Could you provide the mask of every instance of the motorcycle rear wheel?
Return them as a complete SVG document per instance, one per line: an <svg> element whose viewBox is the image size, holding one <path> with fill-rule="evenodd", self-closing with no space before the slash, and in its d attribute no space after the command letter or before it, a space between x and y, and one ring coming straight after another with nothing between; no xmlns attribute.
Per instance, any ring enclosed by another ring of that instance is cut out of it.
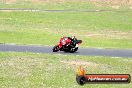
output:
<svg viewBox="0 0 132 88"><path fill-rule="evenodd" d="M78 49L78 47L74 48L70 48L72 49L68 52L72 53L76 52Z"/></svg>

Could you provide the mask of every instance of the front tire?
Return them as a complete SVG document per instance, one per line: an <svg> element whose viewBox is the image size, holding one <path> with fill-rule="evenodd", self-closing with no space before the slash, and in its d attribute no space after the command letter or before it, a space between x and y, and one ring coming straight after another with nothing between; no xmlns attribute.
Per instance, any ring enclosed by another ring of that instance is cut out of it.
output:
<svg viewBox="0 0 132 88"><path fill-rule="evenodd" d="M53 47L53 52L55 52L59 51L59 46L57 45Z"/></svg>

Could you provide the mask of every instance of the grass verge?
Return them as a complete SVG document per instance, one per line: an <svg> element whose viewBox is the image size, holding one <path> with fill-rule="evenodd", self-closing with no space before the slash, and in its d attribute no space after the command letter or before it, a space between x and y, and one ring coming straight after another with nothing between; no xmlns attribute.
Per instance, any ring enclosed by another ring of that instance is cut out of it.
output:
<svg viewBox="0 0 132 88"><path fill-rule="evenodd" d="M75 79L76 73L76 69L81 65L86 68L88 74L89 73L100 74L98 73L105 74L128 74L132 75L132 65L131 67L132 62L131 58L121 58L101 57L97 57L79 56L59 55L51 54L53 55L45 54L25 53L12 53L10 52L6 53L2 53L1 51L0 56L0 86L3 88L16 87L21 87L30 88L35 87L57 88L89 88L87 87L94 88L94 87L101 88L118 88L116 87L125 88L129 88L132 86L131 82L130 84L90 84L82 86L80 86L76 83Z"/></svg>
<svg viewBox="0 0 132 88"><path fill-rule="evenodd" d="M9 43L24 44L53 45L57 44L61 36L69 36L74 35L78 38L83 40L82 46L85 47L96 47L115 48L132 48L132 24L131 26L132 20L129 18L132 18L132 12L123 13L117 12L96 12L98 13L92 12L88 12L90 13L84 12L50 12L46 13L40 12L11 12L1 12L0 17L0 43Z"/></svg>

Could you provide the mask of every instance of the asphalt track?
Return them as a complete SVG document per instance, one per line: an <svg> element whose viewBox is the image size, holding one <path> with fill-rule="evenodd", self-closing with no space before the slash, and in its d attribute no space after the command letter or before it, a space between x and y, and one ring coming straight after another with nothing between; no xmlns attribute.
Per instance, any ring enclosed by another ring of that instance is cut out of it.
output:
<svg viewBox="0 0 132 88"><path fill-rule="evenodd" d="M99 48L101 49L97 48L79 48L79 49L76 53L72 53L56 52L57 53L52 52L52 46L43 46L27 45L15 45L11 44L13 45L9 44L0 44L0 51L3 52L29 52L38 53L42 53L57 54L63 54L74 55L78 55L93 56L103 56L118 57L123 57L132 58L132 49L103 49Z"/></svg>

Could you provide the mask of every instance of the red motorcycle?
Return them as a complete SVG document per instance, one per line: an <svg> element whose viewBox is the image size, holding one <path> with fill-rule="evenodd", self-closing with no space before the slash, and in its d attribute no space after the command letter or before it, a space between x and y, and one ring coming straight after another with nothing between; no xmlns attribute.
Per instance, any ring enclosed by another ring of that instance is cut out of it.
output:
<svg viewBox="0 0 132 88"><path fill-rule="evenodd" d="M72 40L71 39L67 37L63 37L62 39L61 37L59 44L54 46L53 48L53 52L61 51L73 53L77 51L78 49L78 45L82 43L82 40L76 40L78 39Z"/></svg>

